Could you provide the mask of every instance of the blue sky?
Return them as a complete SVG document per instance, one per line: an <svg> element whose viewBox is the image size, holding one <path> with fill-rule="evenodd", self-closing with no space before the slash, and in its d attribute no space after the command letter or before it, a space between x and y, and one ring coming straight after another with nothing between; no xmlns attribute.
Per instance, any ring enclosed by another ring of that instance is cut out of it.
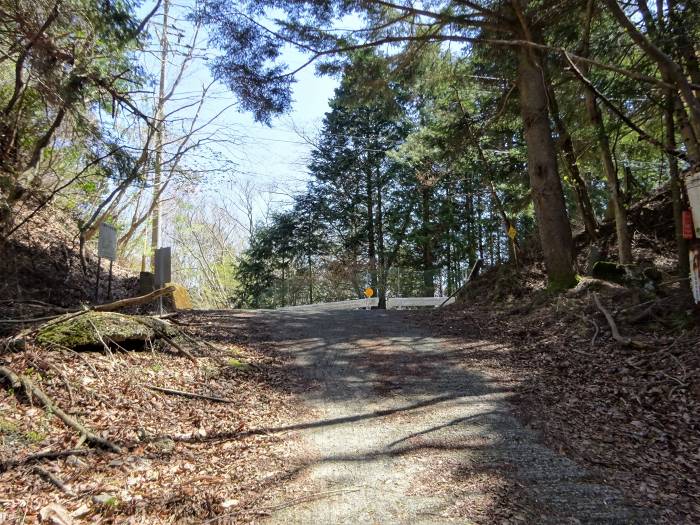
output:
<svg viewBox="0 0 700 525"><path fill-rule="evenodd" d="M255 122L251 113L239 111L234 107L225 110L211 129L216 131L218 137L230 137L232 142L219 144L211 147L221 158L221 163L230 162L233 167L226 174L209 176L199 190L214 196L227 195L232 181L251 180L262 187L276 187L274 199L275 206L282 206L289 201L288 194L303 190L308 178L305 167L311 148L294 130L302 130L305 135L313 137L319 128L324 114L328 109L328 101L337 85L337 79L315 76L313 65L299 72L294 89L294 104L291 113L273 119L271 127ZM166 111L171 110L186 102L187 97L194 96L213 80L206 62L219 54L219 50L208 46L206 36L200 31L198 56L188 69L176 93L181 93L179 101L176 94ZM203 121L235 103L237 98L218 82L210 91L202 110L201 117ZM171 16L170 23L177 30L171 30L171 40L176 41L173 31L183 33L182 44L192 37L192 25L184 19L187 8L181 4L171 4L170 12ZM305 57L294 49L287 49L282 59L293 68L306 61ZM145 60L146 69L156 77L159 65L159 57L154 53ZM189 165L197 167L199 156L195 155L186 160ZM160 13L152 19L159 32L162 17ZM154 34L149 48L156 52L159 44ZM194 109L182 111L181 116L193 116ZM176 68L171 65L168 76L171 82ZM153 7L152 3L142 6L141 11L146 12ZM201 158L202 163L212 162Z"/></svg>

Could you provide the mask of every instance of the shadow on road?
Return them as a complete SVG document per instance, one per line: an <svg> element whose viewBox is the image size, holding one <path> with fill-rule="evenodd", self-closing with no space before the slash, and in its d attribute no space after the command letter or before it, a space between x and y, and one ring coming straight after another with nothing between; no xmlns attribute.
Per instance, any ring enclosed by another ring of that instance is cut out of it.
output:
<svg viewBox="0 0 700 525"><path fill-rule="evenodd" d="M305 441L308 454L297 459L290 491L322 491L339 487L362 487L362 491L334 496L332 502L310 503L281 511L273 516L272 523L361 522L372 519L382 523L433 522L459 518L488 523L505 519L558 523L649 523L648 515L626 505L620 493L598 481L569 460L540 444L533 432L523 427L511 414L508 399L513 393L514 381L469 368L469 356L505 350L490 341L435 338L415 322L415 313L396 311L331 310L245 313L239 320L255 342L289 356L285 371L298 379L298 392L309 410L300 410L300 421L274 428L250 429L242 434L289 432Z"/></svg>

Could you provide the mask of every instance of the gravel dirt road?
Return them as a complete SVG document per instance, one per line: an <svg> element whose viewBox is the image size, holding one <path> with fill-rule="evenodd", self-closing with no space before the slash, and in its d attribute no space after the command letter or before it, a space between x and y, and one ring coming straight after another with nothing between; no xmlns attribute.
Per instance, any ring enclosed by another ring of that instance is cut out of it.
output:
<svg viewBox="0 0 700 525"><path fill-rule="evenodd" d="M493 351L493 342L477 340L453 340L431 337L427 328L416 324L414 314L398 311L326 310L318 307L259 313L259 338L290 354L304 385L298 419L290 429L289 439L301 440L301 453L294 460L296 472L271 508L267 523L325 524L492 523L652 523L654 518L626 504L620 493L560 454L539 443L535 432L523 426L512 414L508 399L514 389L512 380L465 367L461 355L466 351Z"/></svg>

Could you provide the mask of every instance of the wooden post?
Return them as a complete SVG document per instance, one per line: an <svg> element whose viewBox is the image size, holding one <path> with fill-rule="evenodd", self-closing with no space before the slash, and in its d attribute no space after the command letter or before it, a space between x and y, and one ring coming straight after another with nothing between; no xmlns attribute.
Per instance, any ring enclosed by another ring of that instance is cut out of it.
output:
<svg viewBox="0 0 700 525"><path fill-rule="evenodd" d="M97 272L96 284L95 295L95 302L97 302L99 298L99 291L100 275L101 263L101 259L102 258L98 257Z"/></svg>
<svg viewBox="0 0 700 525"><path fill-rule="evenodd" d="M107 299L111 301L111 290L112 280L113 266L113 262L114 261L110 260L108 278L108 279Z"/></svg>

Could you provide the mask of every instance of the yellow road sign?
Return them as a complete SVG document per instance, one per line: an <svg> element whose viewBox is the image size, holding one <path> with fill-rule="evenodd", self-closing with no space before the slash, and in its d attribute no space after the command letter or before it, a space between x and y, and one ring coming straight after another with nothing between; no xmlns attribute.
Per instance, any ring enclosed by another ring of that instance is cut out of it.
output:
<svg viewBox="0 0 700 525"><path fill-rule="evenodd" d="M511 225L508 230L508 236L512 239L514 239L516 236L517 232L513 225Z"/></svg>
<svg viewBox="0 0 700 525"><path fill-rule="evenodd" d="M374 295L374 291L371 287L367 287L364 291L364 295L368 298L372 297Z"/></svg>

